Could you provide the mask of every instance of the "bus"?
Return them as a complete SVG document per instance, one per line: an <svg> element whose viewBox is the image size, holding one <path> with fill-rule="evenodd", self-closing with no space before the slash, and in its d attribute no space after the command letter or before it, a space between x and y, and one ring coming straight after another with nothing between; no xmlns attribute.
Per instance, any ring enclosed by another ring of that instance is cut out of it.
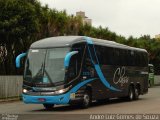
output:
<svg viewBox="0 0 160 120"><path fill-rule="evenodd" d="M139 95L147 94L148 90L148 54L146 50L132 47L121 44L111 41L93 38L85 36L60 36L56 37L52 37L40 40L31 44L31 45L27 53L23 53L17 56L16 61L16 65L19 69L21 59L26 55L26 60L25 64L23 86L22 95L24 103L31 104L42 104L46 109L50 109L54 108L54 105L67 104L72 105L77 104L84 108L89 107L92 101L103 100L113 98L126 98L130 101L139 99Z"/></svg>
<svg viewBox="0 0 160 120"><path fill-rule="evenodd" d="M154 68L153 64L149 64L148 67L149 65L149 72L148 83L148 87L150 87L154 86Z"/></svg>

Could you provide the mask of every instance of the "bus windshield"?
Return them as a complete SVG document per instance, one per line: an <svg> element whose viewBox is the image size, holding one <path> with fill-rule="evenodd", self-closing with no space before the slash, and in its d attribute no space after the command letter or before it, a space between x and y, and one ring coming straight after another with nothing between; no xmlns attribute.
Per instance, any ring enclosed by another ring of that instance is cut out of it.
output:
<svg viewBox="0 0 160 120"><path fill-rule="evenodd" d="M25 66L24 79L28 81L31 81L35 83L42 84L47 84L52 83L63 82L64 80L65 75L64 60L66 54L69 50L69 48L53 48L49 49L30 49L28 53L28 57L27 57Z"/></svg>

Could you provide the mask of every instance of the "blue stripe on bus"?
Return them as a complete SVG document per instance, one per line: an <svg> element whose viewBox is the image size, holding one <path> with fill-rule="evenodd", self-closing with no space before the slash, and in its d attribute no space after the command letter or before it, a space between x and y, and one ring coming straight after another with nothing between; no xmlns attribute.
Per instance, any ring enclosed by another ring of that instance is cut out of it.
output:
<svg viewBox="0 0 160 120"><path fill-rule="evenodd" d="M90 38L85 36L86 37L84 37L88 44L93 44L93 42Z"/></svg>
<svg viewBox="0 0 160 120"><path fill-rule="evenodd" d="M89 47L89 45L88 47L87 45L88 49L92 63L93 63L96 71L102 83L109 89L115 91L121 91L121 90L114 87L110 85L110 84L106 79L103 74L99 65L99 62L95 51L95 47L94 50L94 51L96 58L98 64L95 64L92 58L91 53ZM88 37L85 37L85 38L87 42L87 44L93 44L92 40Z"/></svg>
<svg viewBox="0 0 160 120"><path fill-rule="evenodd" d="M91 56L90 48L88 46L87 44L87 46L89 53L91 60L92 64L95 64Z"/></svg>
<svg viewBox="0 0 160 120"><path fill-rule="evenodd" d="M73 87L73 88L66 93L64 94L52 96L32 96L23 94L23 101L26 103L43 104L43 103L54 104L68 104L70 99L70 95L71 93L75 93L83 86L90 82L93 82L91 81L98 79L96 78L91 78L93 79L89 79L82 82ZM39 100L40 98L44 98L45 100L44 102L40 102Z"/></svg>
<svg viewBox="0 0 160 120"><path fill-rule="evenodd" d="M94 65L98 75L99 76L101 81L105 86L111 90L116 91L122 91L120 90L115 88L109 84L109 83L105 78L103 74L99 65L97 64Z"/></svg>
<svg viewBox="0 0 160 120"><path fill-rule="evenodd" d="M96 53L94 45L93 44L94 51L96 58L98 65L99 63L99 61L97 56Z"/></svg>

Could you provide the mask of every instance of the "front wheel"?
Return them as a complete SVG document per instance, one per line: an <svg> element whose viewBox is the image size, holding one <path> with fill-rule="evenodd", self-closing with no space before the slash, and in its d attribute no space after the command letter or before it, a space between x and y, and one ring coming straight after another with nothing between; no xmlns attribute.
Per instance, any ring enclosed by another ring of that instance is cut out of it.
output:
<svg viewBox="0 0 160 120"><path fill-rule="evenodd" d="M43 104L44 108L47 110L52 110L54 108L54 104Z"/></svg>
<svg viewBox="0 0 160 120"><path fill-rule="evenodd" d="M82 108L88 108L90 105L92 100L91 93L90 91L86 90L84 94L83 101L82 102L82 106L81 104Z"/></svg>

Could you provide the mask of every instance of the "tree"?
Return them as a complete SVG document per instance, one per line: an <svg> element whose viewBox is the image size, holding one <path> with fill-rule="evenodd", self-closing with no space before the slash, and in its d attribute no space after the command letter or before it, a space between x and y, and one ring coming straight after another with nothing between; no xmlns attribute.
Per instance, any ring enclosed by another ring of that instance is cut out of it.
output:
<svg viewBox="0 0 160 120"><path fill-rule="evenodd" d="M48 8L48 5L43 6L36 0L0 0L0 57L0 74L16 74L17 72L15 68L15 57L22 52L26 52L30 45L34 42L40 39L48 37L63 35L76 35L87 36L101 39L114 41L131 46L146 49L149 54L149 62L154 64L156 73L160 73L160 41L156 39L152 39L149 35L143 35L139 38L135 38L131 35L128 39L123 36L118 35L114 32L110 31L107 27L103 28L102 26L97 27L91 26L87 24L83 24L82 18L72 15L67 15L66 11L58 11L55 9Z"/></svg>
<svg viewBox="0 0 160 120"><path fill-rule="evenodd" d="M21 52L26 51L26 50L29 46L31 42L30 40L33 35L38 31L39 27L39 23L36 12L34 3L35 4L40 4L36 1L22 0L0 0L0 36L1 36L0 40L0 44L4 49L5 47L5 56L3 56L3 63L5 66L5 70L0 72L2 72L5 74L15 74L15 67L14 63L16 55L20 53Z"/></svg>

